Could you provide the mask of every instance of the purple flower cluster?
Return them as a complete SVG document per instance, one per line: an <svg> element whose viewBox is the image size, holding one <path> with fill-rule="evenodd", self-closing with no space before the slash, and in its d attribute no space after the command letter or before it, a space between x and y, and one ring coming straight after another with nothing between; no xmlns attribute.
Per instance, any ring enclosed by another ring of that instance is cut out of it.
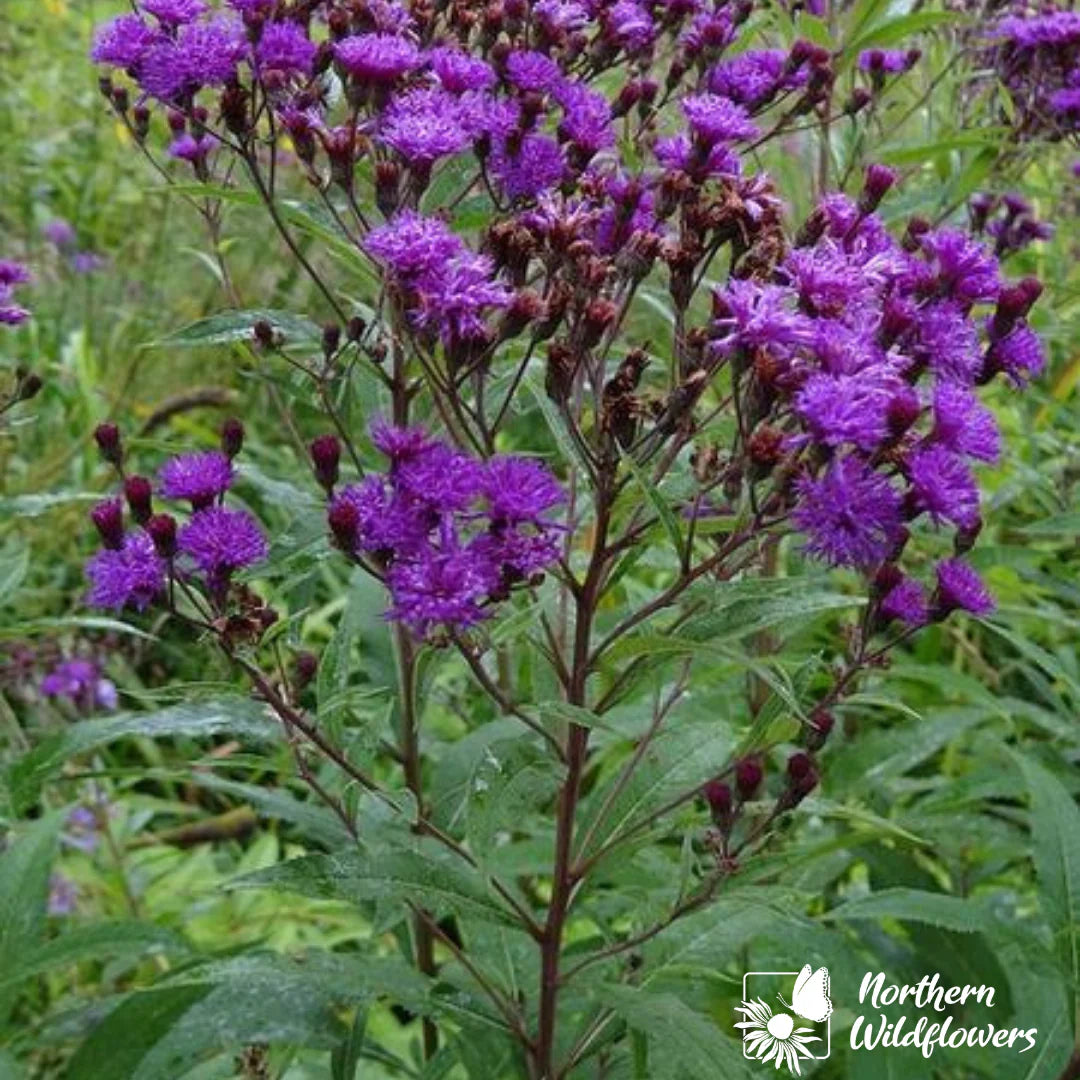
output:
<svg viewBox="0 0 1080 1080"><path fill-rule="evenodd" d="M997 21L989 30L988 62L1009 95L1015 112L1014 128L1020 138L1047 137L1057 139L1080 131L1080 13L1043 4L1037 13L1009 15Z"/></svg>
<svg viewBox="0 0 1080 1080"><path fill-rule="evenodd" d="M1044 358L1025 318L1040 290L1037 282L1003 283L995 255L967 233L914 222L901 242L885 231L873 208L894 181L889 171L871 167L859 200L829 195L813 214L794 249L782 259L770 283L735 279L715 292L712 349L720 358L752 373L764 424L789 414L781 446L803 464L794 486L793 524L807 535L807 553L832 565L854 567L872 575L900 561L916 523L955 530L957 549L965 552L981 526L978 486L971 465L998 459L1001 441L994 416L977 400L976 389L1000 371L1020 386L1040 370ZM893 582L879 597L881 615L914 623L925 621L928 611L957 608L986 612L985 594L974 588L950 588L948 584L975 572L952 560L944 564L932 606L915 581Z"/></svg>
<svg viewBox="0 0 1080 1080"><path fill-rule="evenodd" d="M995 253L1000 259L1022 250L1037 241L1044 241L1051 238L1054 231L1053 226L1046 222L1038 220L1030 203L1016 193L1008 193L1000 197L984 194L975 195L970 201L969 208L972 230L978 234L984 233L993 240Z"/></svg>
<svg viewBox="0 0 1080 1080"><path fill-rule="evenodd" d="M392 601L388 616L406 624L421 638L441 629L463 630L490 616L496 603L507 596L512 586L529 580L558 561L560 532L547 515L564 499L562 489L548 470L534 459L499 455L483 463L428 435L421 429L376 425L371 437L389 462L387 472L344 487L330 498L327 519L336 544L352 556L369 558L384 570ZM328 445L313 447L313 457L326 456Z"/></svg>
<svg viewBox="0 0 1080 1080"><path fill-rule="evenodd" d="M165 462L159 473L158 495L166 499L188 502L192 514L182 527L167 513L153 513L153 484L142 476L127 476L123 483L124 498L112 498L98 504L90 514L104 547L86 564L90 587L87 601L93 606L117 610L129 607L142 611L164 594L170 577L201 582L216 606L224 603L233 574L266 559L268 544L258 523L246 510L227 508L221 503L234 478L232 459L242 443L242 429L232 420L223 432L223 450L181 454ZM118 467L123 457L115 430L106 424L95 433L104 456ZM134 527L125 528L125 502Z"/></svg>

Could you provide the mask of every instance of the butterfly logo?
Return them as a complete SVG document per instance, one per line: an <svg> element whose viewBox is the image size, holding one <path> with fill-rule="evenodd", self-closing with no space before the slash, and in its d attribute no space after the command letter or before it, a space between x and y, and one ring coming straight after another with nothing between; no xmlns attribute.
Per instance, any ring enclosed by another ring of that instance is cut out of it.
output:
<svg viewBox="0 0 1080 1080"><path fill-rule="evenodd" d="M744 1056L779 1068L784 1064L793 1075L801 1075L801 1064L806 1061L828 1057L831 1044L828 1022L833 1010L830 994L830 981L828 969L820 966L815 972L809 963L798 972L748 972L743 979L743 1002L735 1011L744 1018L734 1026L742 1031ZM750 978L785 976L796 976L790 1002L778 993L776 997L786 1011L774 1011L762 997L750 997L749 982ZM826 1023L824 1053L815 1053L820 1047L810 1047L814 1043L821 1043L820 1028L798 1025L797 1017L814 1025Z"/></svg>
<svg viewBox="0 0 1080 1080"><path fill-rule="evenodd" d="M828 970L824 966L813 972L810 964L806 964L797 976L790 1004L778 994L778 1000L798 1016L815 1023L825 1022L834 1010L829 996L830 982Z"/></svg>

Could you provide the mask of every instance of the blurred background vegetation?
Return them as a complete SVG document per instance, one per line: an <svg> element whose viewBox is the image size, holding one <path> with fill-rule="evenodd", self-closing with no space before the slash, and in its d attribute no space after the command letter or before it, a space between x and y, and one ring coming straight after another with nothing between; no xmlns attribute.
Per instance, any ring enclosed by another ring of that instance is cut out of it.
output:
<svg viewBox="0 0 1080 1080"><path fill-rule="evenodd" d="M365 600L366 621L342 634L339 615L365 587L325 554L317 500L303 460L303 442L323 430L316 407L295 381L240 341L212 344L212 332L183 330L232 306L283 310L318 321L325 312L254 210L227 202L216 244L206 236L203 196L169 190L106 109L87 55L93 25L125 5L85 0L4 0L0 21L0 257L24 260L36 276L25 297L34 319L0 338L0 380L25 363L45 380L41 394L0 420L0 756L9 766L30 749L68 740L54 761L36 759L45 788L16 770L0 788L0 835L22 815L100 805L101 841L92 852L66 845L54 870L75 889L72 910L0 946L9 965L31 935L138 920L160 931L121 949L107 936L13 984L0 963L0 1078L58 1076L87 1031L127 991L200 953L251 960L232 1028L218 1041L193 1039L177 1075L322 1077L351 1020L260 950L351 949L377 934L371 921L343 903L222 889L230 878L340 839L297 782L287 747L222 735L213 742L109 737L77 745L79 718L38 693L40 678L58 655L102 657L125 710L147 712L215 698L231 681L187 637L161 625L155 640L88 614L81 605L82 563L93 543L84 514L112 479L93 451L91 431L103 419L118 421L148 470L166 448L213 444L222 418L235 412L248 424L244 494L276 537L272 575L292 644L358 656L358 675L336 687L330 674L318 695L344 694L361 743L386 720L389 661L376 596ZM1074 971L1038 997L1056 943L1037 917L1043 873L1078 850L1076 807L1052 793L1078 790L1080 679L1080 345L1079 192L1066 147L1003 149L1002 119L987 91L952 83L948 62L970 30L958 15L950 22L893 23L870 44L896 44L919 29L924 62L883 102L868 146L837 130L834 172L858 179L869 154L899 167L906 178L886 217L959 215L975 191L1019 191L1057 232L1009 261L1009 275L1036 274L1048 287L1034 320L1050 347L1050 368L1026 396L998 386L995 403L1010 447L998 471L986 475L988 529L973 557L999 597L999 613L986 623L958 620L927 630L890 671L877 673L844 711L844 730L829 759L822 798L809 801L787 846L788 882L832 900L895 887L991 898L1019 935L1010 938L1000 924L985 932L1046 1035L1049 1054L1033 1077L1058 1075L1073 1043L1063 996L1075 996ZM955 919L899 906L849 936L887 952L909 974L942 969L955 982L1005 979ZM445 663L428 706L432 758L445 757L488 713L454 663ZM365 1063L364 1078L413 1074L417 1030L408 1014L373 1005L367 1029L399 1057ZM805 146L768 151L764 161L798 221L809 207ZM719 1017L729 1014L736 983L719 975L716 985L680 989ZM1025 775L1006 749L1019 747L1050 776L1041 804L1025 804ZM663 339L664 290L658 285L627 336ZM717 709L742 673L716 664L697 709ZM1012 1064L970 1054L942 1074L1012 1076ZM77 1059L76 1076L131 1076L97 1048ZM827 1062L820 1075L879 1076L877 1057ZM828 634L828 626L791 641L784 660L794 669ZM0 916L30 884L29 871L0 882ZM78 235L70 250L58 250L42 230L60 218ZM542 421L523 407L521 421L542 442ZM99 257L92 270L71 266L75 251ZM765 954L775 926L752 929ZM931 1075L912 1059L895 1076ZM336 257L309 237L312 255L328 263ZM353 404L356 427L367 410L362 388ZM775 29L778 35L813 32L805 22ZM242 718L231 717L222 732L246 731ZM181 162L172 164L173 182L188 184Z"/></svg>

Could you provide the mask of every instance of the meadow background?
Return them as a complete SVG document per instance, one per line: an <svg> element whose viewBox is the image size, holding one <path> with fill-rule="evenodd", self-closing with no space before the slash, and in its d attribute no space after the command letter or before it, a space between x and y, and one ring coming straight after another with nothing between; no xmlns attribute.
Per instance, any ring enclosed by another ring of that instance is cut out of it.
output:
<svg viewBox="0 0 1080 1080"><path fill-rule="evenodd" d="M230 880L340 840L325 813L308 799L285 744L255 737L230 674L170 626L146 624L140 634L82 607L82 566L94 543L85 513L111 481L93 449L93 426L113 419L150 458L180 447L214 444L222 418L235 412L246 420L245 494L276 538L270 581L290 599L289 644L356 660L320 677L319 708L349 714L350 738L377 738L392 680L379 598L328 557L304 445L324 428L306 390L234 334L229 308L285 310L320 320L320 302L250 207L226 204L216 245L206 239L198 196L176 191L150 168L105 106L87 55L93 25L124 5L86 0L5 0L0 15L0 255L32 266L31 322L0 338L0 381L24 363L44 380L41 393L0 420L0 849L25 836L0 863L0 1080L28 1077L435 1077L416 1063L416 1018L380 1000L395 977L341 966L361 943L396 944L376 917L347 903L225 887ZM748 959L788 962L791 934L832 965L837 986L868 949L914 980L936 969L951 983L991 983L1002 988L1000 1015L1041 1031L1038 1062L970 1052L930 1063L897 1054L890 1078L1073 1076L1080 941L1080 812L1075 805L1080 749L1080 259L1080 189L1065 145L1001 151L1001 120L989 98L956 86L927 106L924 90L950 78L948 61L966 29L961 14L897 26L916 15L875 4L869 26L887 26L883 44L920 29L925 61L877 120L880 155L905 174L885 216L960 214L975 191L1019 191L1056 233L1009 260L1010 275L1036 274L1047 286L1034 318L1051 355L1047 373L1022 397L999 385L993 395L1010 450L988 478L987 532L972 556L1000 602L994 617L935 625L846 705L822 790L802 807L778 847L765 901L716 909L717 938L693 974L669 972L673 995L726 1025ZM446 662L425 710L433 758L451 761L464 786L482 764L482 742L463 738L490 714L455 661ZM100 656L119 693L119 716L89 721L41 695L38 683L55 656L81 650ZM105 806L102 841L91 851L37 837L40 824L78 804ZM445 1076L497 1077L483 1027L464 997L448 1019L467 1051ZM742 674L717 662L694 708L717 713ZM885 1077L881 1057L837 1054L815 1076ZM795 673L828 622L794 634L784 652ZM59 874L74 892L68 911L46 915L40 900ZM790 193L802 164L797 152L766 162ZM59 251L42 230L57 218L74 226L75 248ZM676 1014L655 1035L693 1043ZM313 947L324 960L305 966L285 959ZM330 264L335 256L310 235L308 252ZM169 1050L150 1060L168 1014ZM839 996L834 1041L852 1016ZM71 265L74 250L99 257L91 269ZM350 418L359 425L367 407L359 391Z"/></svg>

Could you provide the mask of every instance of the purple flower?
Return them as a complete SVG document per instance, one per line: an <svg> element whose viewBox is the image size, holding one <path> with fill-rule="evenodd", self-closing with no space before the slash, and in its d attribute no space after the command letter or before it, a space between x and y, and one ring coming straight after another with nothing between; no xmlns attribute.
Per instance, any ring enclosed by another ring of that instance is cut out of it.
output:
<svg viewBox="0 0 1080 1080"><path fill-rule="evenodd" d="M1007 335L993 342L987 356L987 376L1002 370L1017 386L1023 386L1032 378L1040 374L1046 363L1044 348L1039 338L1022 319Z"/></svg>
<svg viewBox="0 0 1080 1080"><path fill-rule="evenodd" d="M434 627L445 626L453 630L465 629L483 620L488 614L481 604L498 582L497 570L483 554L471 549L452 549L445 552L429 547L416 559L395 563L387 576L393 602L389 616L406 624L419 636L426 636Z"/></svg>
<svg viewBox="0 0 1080 1080"><path fill-rule="evenodd" d="M245 17L251 17L268 14L275 6L278 0L226 0L229 6Z"/></svg>
<svg viewBox="0 0 1080 1080"><path fill-rule="evenodd" d="M557 88L555 95L564 113L558 129L560 137L572 143L578 151L590 158L601 150L613 145L615 140L610 105L605 97L582 83L569 81L564 83Z"/></svg>
<svg viewBox="0 0 1080 1080"><path fill-rule="evenodd" d="M995 603L978 574L970 565L958 559L947 559L939 563L936 569L938 585L935 599L942 615L955 610L962 610L978 616L988 615L995 609Z"/></svg>
<svg viewBox="0 0 1080 1080"><path fill-rule="evenodd" d="M77 233L73 226L65 220L57 218L47 223L42 229L42 233L48 241L58 248L65 248L73 246L77 239Z"/></svg>
<svg viewBox="0 0 1080 1080"><path fill-rule="evenodd" d="M703 155L686 132L674 136L656 140L654 151L657 161L667 169L685 172L699 180L712 176L738 177L741 172L741 163L737 153L725 144L718 144Z"/></svg>
<svg viewBox="0 0 1080 1080"><path fill-rule="evenodd" d="M535 532L523 532L516 529L496 528L476 538L470 545L470 551L497 567L504 576L511 580L527 579L555 564L560 556L559 532L554 527L547 527Z"/></svg>
<svg viewBox="0 0 1080 1080"><path fill-rule="evenodd" d="M426 452L434 445L424 428L418 427L405 428L390 424L383 420L375 420L371 428L371 437L373 445L382 453L390 459L393 466L415 458Z"/></svg>
<svg viewBox="0 0 1080 1080"><path fill-rule="evenodd" d="M140 60L139 83L146 92L164 102L176 102L206 86L223 86L235 76L239 62L246 55L248 48L242 24L233 18L221 17L210 21L185 24L180 29L175 40L166 39L151 47Z"/></svg>
<svg viewBox="0 0 1080 1080"><path fill-rule="evenodd" d="M14 286L30 282L31 278L30 271L23 264L10 260L0 260L0 288L10 288Z"/></svg>
<svg viewBox="0 0 1080 1080"><path fill-rule="evenodd" d="M73 272L82 275L91 275L103 269L107 264L107 260L97 253L88 251L74 252L70 258L70 265Z"/></svg>
<svg viewBox="0 0 1080 1080"><path fill-rule="evenodd" d="M554 60L538 52L526 51L510 52L506 60L506 71L510 82L520 90L535 92L554 92L564 80L561 69Z"/></svg>
<svg viewBox="0 0 1080 1080"><path fill-rule="evenodd" d="M255 51L255 58L258 69L263 72L274 71L287 75L310 76L318 48L297 23L289 22L272 22L265 25Z"/></svg>
<svg viewBox="0 0 1080 1080"><path fill-rule="evenodd" d="M365 247L370 255L385 265L391 275L400 282L407 283L437 270L464 250L464 244L446 225L441 219L422 216L410 210L399 212L389 223L371 230L365 242Z"/></svg>
<svg viewBox="0 0 1080 1080"><path fill-rule="evenodd" d="M487 501L491 517L498 522L512 524L539 521L544 513L564 500L565 494L555 478L545 466L530 458L511 456L496 456L487 463L483 484L483 494Z"/></svg>
<svg viewBox="0 0 1080 1080"><path fill-rule="evenodd" d="M423 58L418 48L410 40L391 34L380 33L348 37L338 42L334 48L336 58L343 68L356 80L362 84L384 86L389 85L420 66Z"/></svg>
<svg viewBox="0 0 1080 1080"><path fill-rule="evenodd" d="M796 310L796 296L789 288L771 284L760 284L749 280L731 279L725 287L714 292L716 347L725 355L737 347L752 349L762 347L785 353L800 346L812 345L818 336L814 321Z"/></svg>
<svg viewBox="0 0 1080 1080"><path fill-rule="evenodd" d="M437 274L430 275L416 284L421 303L414 313L415 324L424 329L436 329L445 344L482 340L486 333L485 313L492 308L506 308L513 299L512 291L492 277L493 265L489 257L470 253L453 259Z"/></svg>
<svg viewBox="0 0 1080 1080"><path fill-rule="evenodd" d="M868 370L854 374L815 374L808 379L796 397L795 408L815 442L834 448L847 443L869 452L885 440L888 433L889 405L906 385L891 372Z"/></svg>
<svg viewBox="0 0 1080 1080"><path fill-rule="evenodd" d="M562 152L557 142L549 136L541 134L529 134L514 140L515 144L511 150L510 140L505 140L497 146L491 157L491 170L507 197L513 200L533 198L560 183L563 178L566 167Z"/></svg>
<svg viewBox="0 0 1080 1080"><path fill-rule="evenodd" d="M70 847L85 853L91 853L97 848L99 840L99 826L97 814L90 807L78 806L73 808L67 817L65 830L61 837L63 843Z"/></svg>
<svg viewBox="0 0 1080 1080"><path fill-rule="evenodd" d="M236 570L245 568L263 560L268 552L267 542L257 522L247 511L212 506L198 511L179 531L177 541L179 550L191 558L201 571L216 579L223 579Z"/></svg>
<svg viewBox="0 0 1080 1080"><path fill-rule="evenodd" d="M442 88L451 93L460 94L470 91L487 90L494 86L497 75L487 62L460 49L449 47L439 47L428 52L428 61Z"/></svg>
<svg viewBox="0 0 1080 1080"><path fill-rule="evenodd" d="M908 470L916 511L926 513L937 526L949 521L964 530L976 526L979 520L979 493L972 473L961 457L942 446L931 446L917 450L909 457Z"/></svg>
<svg viewBox="0 0 1080 1080"><path fill-rule="evenodd" d="M74 704L86 708L96 706L105 709L115 708L117 701L116 688L111 681L103 678L97 664L85 659L76 658L60 662L42 680L40 686L41 693L47 697L66 697Z"/></svg>
<svg viewBox="0 0 1080 1080"><path fill-rule="evenodd" d="M898 74L909 70L920 58L917 50L882 49L872 49L860 52L858 59L858 66L861 70L873 73L892 74Z"/></svg>
<svg viewBox="0 0 1080 1080"><path fill-rule="evenodd" d="M202 0L140 0L140 5L143 11L157 18L161 23L173 27L192 22L205 12L206 7Z"/></svg>
<svg viewBox="0 0 1080 1080"><path fill-rule="evenodd" d="M470 143L470 135L461 122L458 100L445 91L434 89L416 89L396 97L387 111L379 132L380 139L399 153L407 163L428 167L438 159L458 153Z"/></svg>
<svg viewBox="0 0 1080 1080"><path fill-rule="evenodd" d="M606 30L612 41L630 53L638 52L648 47L653 42L656 31L652 16L639 4L633 0L619 0L607 11L605 20Z"/></svg>
<svg viewBox="0 0 1080 1080"><path fill-rule="evenodd" d="M168 151L170 156L177 159L186 161L194 165L206 159L216 145L212 136L207 135L197 138L189 133L184 133L172 141Z"/></svg>
<svg viewBox="0 0 1080 1080"><path fill-rule="evenodd" d="M693 133L708 147L720 142L729 142L753 139L759 134L759 129L742 106L725 97L710 93L706 93L685 98L681 104Z"/></svg>
<svg viewBox="0 0 1080 1080"><path fill-rule="evenodd" d="M959 229L940 229L925 234L921 239L922 249L936 271L936 287L940 295L948 296L965 305L996 300L1001 287L997 260L977 241Z"/></svg>
<svg viewBox="0 0 1080 1080"><path fill-rule="evenodd" d="M880 614L886 618L898 620L910 626L922 626L929 620L929 608L925 590L920 583L910 578L904 577L886 593L880 604Z"/></svg>
<svg viewBox="0 0 1080 1080"><path fill-rule="evenodd" d="M52 916L68 916L75 912L78 899L78 888L72 880L60 873L52 873L49 882L49 892L47 902L47 913Z"/></svg>
<svg viewBox="0 0 1080 1080"><path fill-rule="evenodd" d="M584 30L589 21L589 12L586 6L576 0L537 0L532 9L532 16L549 37L557 39L563 35Z"/></svg>
<svg viewBox="0 0 1080 1080"><path fill-rule="evenodd" d="M123 14L101 25L96 31L91 52L93 62L131 71L136 71L151 48L164 40L161 32L151 28L137 14Z"/></svg>
<svg viewBox="0 0 1080 1080"><path fill-rule="evenodd" d="M348 547L352 554L367 552L387 559L417 553L425 543L432 524L431 516L423 505L418 506L396 496L383 477L369 476L358 484L346 486L334 496L327 511L330 524L346 522ZM339 536L339 541L347 537Z"/></svg>
<svg viewBox="0 0 1080 1080"><path fill-rule="evenodd" d="M938 382L934 390L933 403L934 425L931 438L954 453L989 462L996 461L1000 453L1000 432L993 413L979 403L975 393L962 385L947 381Z"/></svg>
<svg viewBox="0 0 1080 1080"><path fill-rule="evenodd" d="M482 466L469 456L441 442L434 442L422 453L401 461L394 473L394 486L413 502L440 514L465 511L476 502L482 491L485 478Z"/></svg>
<svg viewBox="0 0 1080 1080"><path fill-rule="evenodd" d="M139 529L128 534L119 549L107 549L99 552L87 564L86 571L90 584L88 601L92 606L116 610L130 606L141 612L165 589L165 565L156 552L152 541L147 533Z"/></svg>
<svg viewBox="0 0 1080 1080"><path fill-rule="evenodd" d="M819 478L803 477L797 483L799 503L794 513L795 525L809 537L805 548L811 555L833 565L868 569L885 559L895 544L901 527L900 498L886 478L874 472L854 456L834 460Z"/></svg>
<svg viewBox="0 0 1080 1080"><path fill-rule="evenodd" d="M767 50L752 50L718 63L708 73L707 83L709 91L749 108L768 100L781 89L789 89L805 83L808 74L802 68L791 74L785 72L787 57L782 49Z"/></svg>
<svg viewBox="0 0 1080 1080"><path fill-rule="evenodd" d="M927 305L919 310L913 337L909 348L913 358L929 365L931 370L940 378L973 385L983 364L977 329L956 304L947 301Z"/></svg>
<svg viewBox="0 0 1080 1080"><path fill-rule="evenodd" d="M190 501L194 508L206 507L227 490L233 481L234 472L231 460L219 450L181 454L171 459L161 468L159 475L159 491L164 498Z"/></svg>

